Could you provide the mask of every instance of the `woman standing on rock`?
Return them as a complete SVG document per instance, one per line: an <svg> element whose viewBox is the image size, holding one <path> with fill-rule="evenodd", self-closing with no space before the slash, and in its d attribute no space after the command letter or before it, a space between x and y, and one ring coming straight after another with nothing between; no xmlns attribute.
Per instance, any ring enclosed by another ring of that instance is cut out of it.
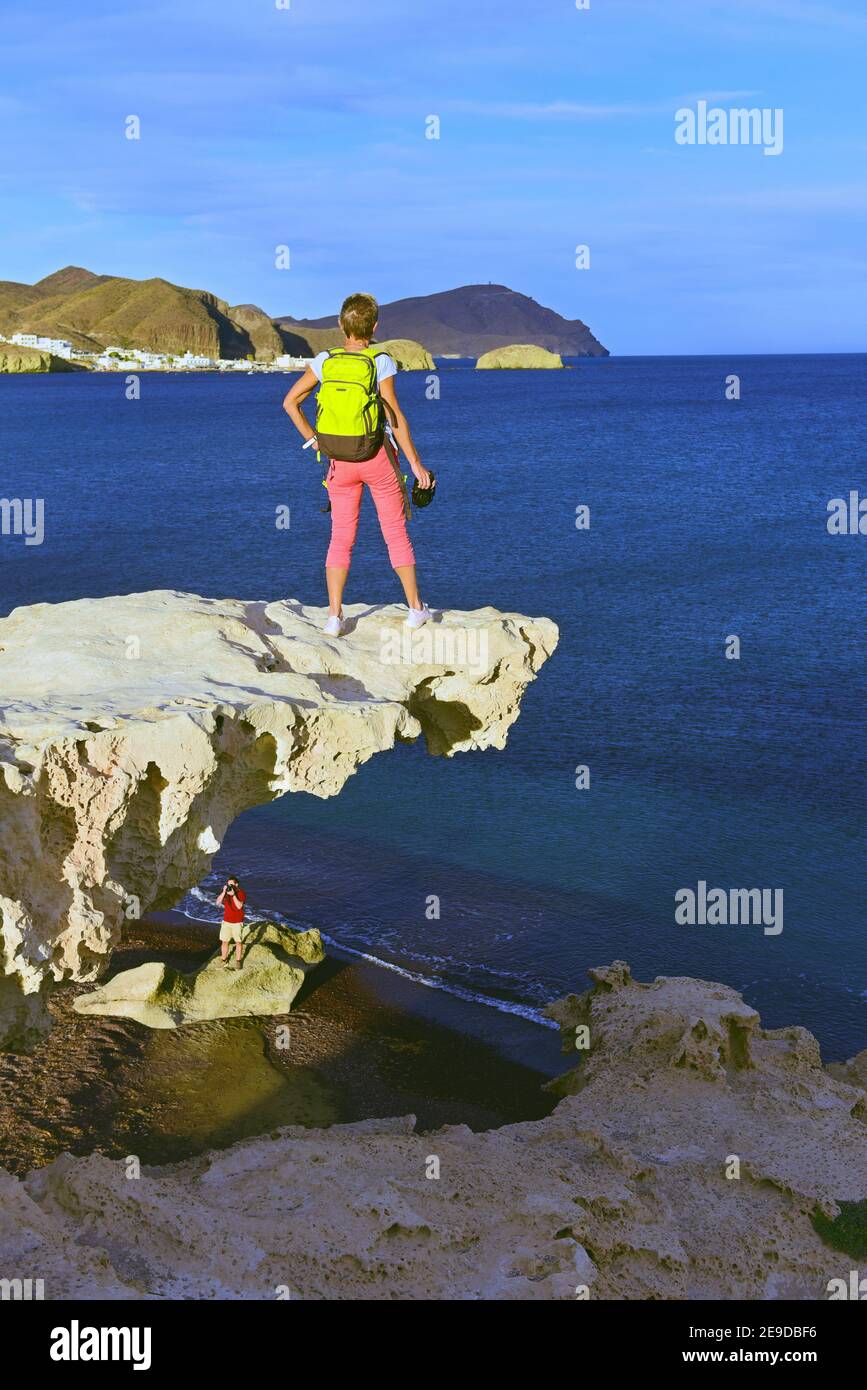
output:
<svg viewBox="0 0 867 1390"><path fill-rule="evenodd" d="M426 491L436 485L431 474L422 466L407 422L398 404L394 383L397 367L389 354L371 346L379 311L377 301L367 294L353 294L344 301L338 320L346 342L344 348L319 353L286 395L283 407L309 446L315 445L330 461L327 478L332 524L331 541L325 564L330 609L324 632L335 637L344 634L342 599L356 537L363 485L370 487L392 566L400 579L409 609L407 625L416 629L432 617L419 595L414 552L406 529L410 505L394 448L388 436L386 414L397 442L404 452L420 488ZM300 405L319 386L316 431L312 429Z"/></svg>

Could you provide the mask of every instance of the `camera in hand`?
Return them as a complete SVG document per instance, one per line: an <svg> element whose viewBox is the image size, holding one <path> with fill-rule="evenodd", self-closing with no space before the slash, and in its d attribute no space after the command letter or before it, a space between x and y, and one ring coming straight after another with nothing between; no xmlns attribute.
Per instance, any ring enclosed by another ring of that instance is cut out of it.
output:
<svg viewBox="0 0 867 1390"><path fill-rule="evenodd" d="M415 483L411 495L413 505L418 508L428 507L433 500L436 486L435 476L431 470L428 470L431 481L429 488L423 488L417 479Z"/></svg>

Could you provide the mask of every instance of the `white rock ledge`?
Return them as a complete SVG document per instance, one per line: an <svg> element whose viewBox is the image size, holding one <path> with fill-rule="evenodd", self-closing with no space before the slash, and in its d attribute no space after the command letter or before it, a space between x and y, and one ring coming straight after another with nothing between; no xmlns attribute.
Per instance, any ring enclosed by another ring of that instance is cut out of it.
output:
<svg viewBox="0 0 867 1390"><path fill-rule="evenodd" d="M834 1222L844 1202L859 1202L867 1192L867 1052L825 1070L815 1037L799 1026L765 1030L756 1011L726 985L677 976L636 982L622 961L591 970L593 988L550 1006L576 1067L550 1088L563 1097L549 1116L477 1134L460 1124L421 1134L410 1116L314 1129L287 1127L184 1162L146 1169L130 1183L124 1158L63 1156L19 1181L0 1169L0 1271L44 1279L46 1299L272 1299L287 1283L293 1300L483 1300L487 1301L762 1300L804 1303L796 1321L809 1324L809 1302L840 1297L864 1263L838 1239L829 1244L813 1222L817 1213ZM577 1028L587 1028L586 1047L576 1050ZM439 1159L439 1180L430 1180L430 1157Z"/></svg>
<svg viewBox="0 0 867 1390"><path fill-rule="evenodd" d="M294 790L333 797L353 772L376 753L424 735L430 753L445 754L504 745L525 689L558 643L555 623L487 609L443 613L438 623L409 635L402 606L354 606L346 610L350 631L340 640L322 634L326 611L293 601L217 600L171 591L18 608L0 622L0 1046L26 1048L49 1026L44 996L54 980L97 980L117 943L124 917L170 907L204 877L230 823L244 810Z"/></svg>

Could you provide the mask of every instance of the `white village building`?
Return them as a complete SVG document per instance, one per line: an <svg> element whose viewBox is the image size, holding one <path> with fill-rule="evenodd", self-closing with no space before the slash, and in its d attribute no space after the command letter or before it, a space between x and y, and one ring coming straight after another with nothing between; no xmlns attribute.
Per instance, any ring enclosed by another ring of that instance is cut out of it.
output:
<svg viewBox="0 0 867 1390"><path fill-rule="evenodd" d="M73 353L73 345L67 340L54 339L49 337L32 334L18 333L12 335L11 341L17 345L47 351L59 356L68 357Z"/></svg>

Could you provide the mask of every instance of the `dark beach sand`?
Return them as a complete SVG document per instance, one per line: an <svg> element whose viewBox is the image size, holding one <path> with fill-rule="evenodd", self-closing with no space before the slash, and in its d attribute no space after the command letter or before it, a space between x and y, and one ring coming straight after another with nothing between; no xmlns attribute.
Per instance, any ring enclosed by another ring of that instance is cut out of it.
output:
<svg viewBox="0 0 867 1390"><path fill-rule="evenodd" d="M290 1015L271 1019L226 1020L158 1032L128 1020L78 1016L71 1001L91 985L63 985L53 995L54 1033L30 1056L0 1055L0 1165L18 1175L48 1163L65 1151L81 1156L97 1150L114 1158L136 1153L146 1163L169 1162L295 1123L319 1126L374 1117L415 1114L422 1130L460 1122L480 1130L549 1113L554 1103L541 1089L543 1082L570 1064L560 1053L557 1032L432 990L372 965L329 959L313 974ZM169 912L132 924L111 963L112 974L158 957L185 971L198 967L215 947L216 930Z"/></svg>

